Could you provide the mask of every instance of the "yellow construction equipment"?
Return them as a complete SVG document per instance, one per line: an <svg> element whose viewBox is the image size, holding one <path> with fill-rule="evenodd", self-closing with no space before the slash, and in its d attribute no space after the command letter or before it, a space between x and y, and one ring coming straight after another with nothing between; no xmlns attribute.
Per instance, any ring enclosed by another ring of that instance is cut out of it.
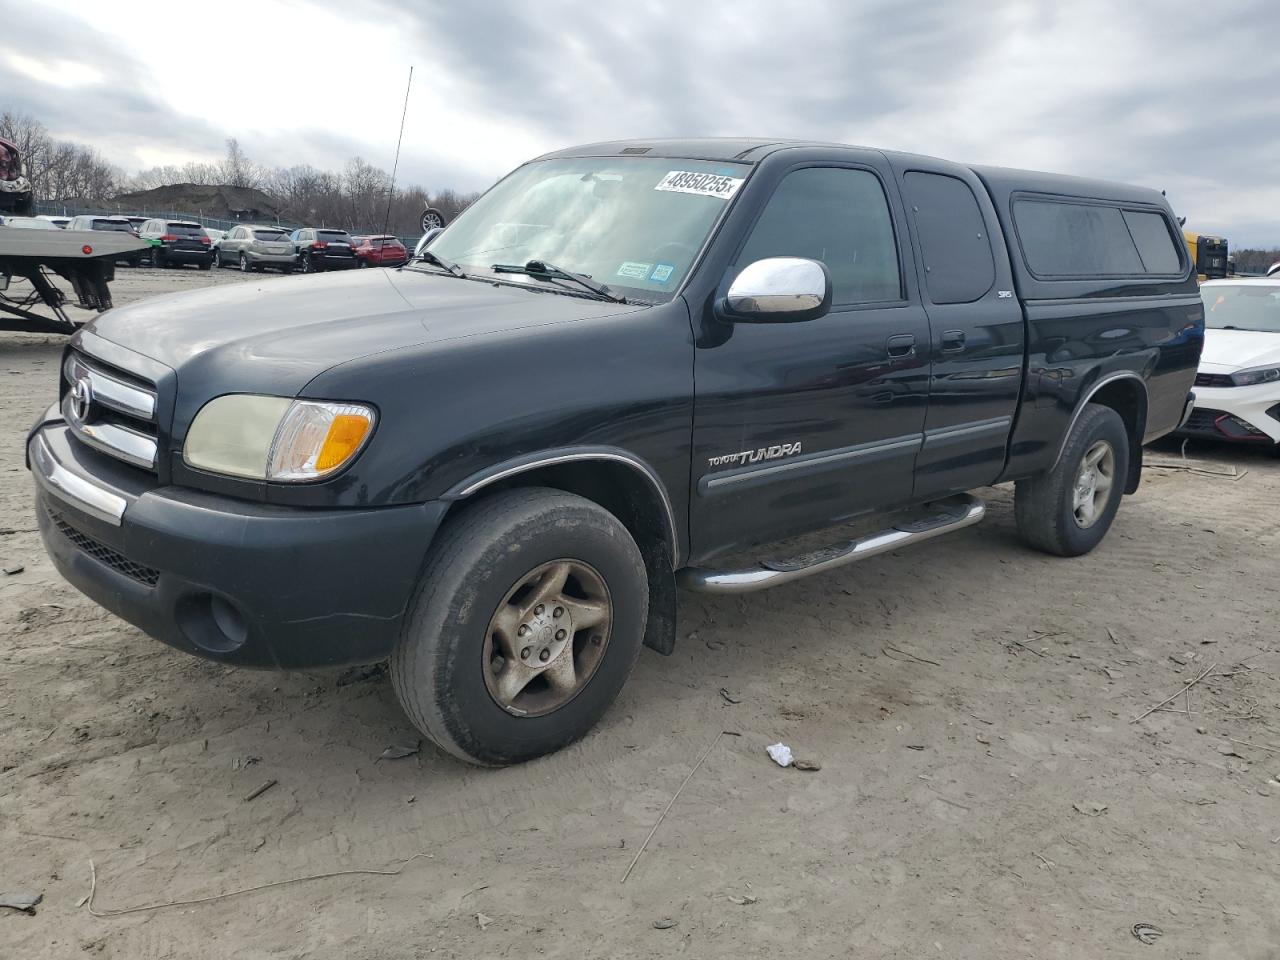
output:
<svg viewBox="0 0 1280 960"><path fill-rule="evenodd" d="M1201 281L1209 279L1220 279L1228 276L1228 244L1225 238L1200 234L1184 229L1184 238Z"/></svg>

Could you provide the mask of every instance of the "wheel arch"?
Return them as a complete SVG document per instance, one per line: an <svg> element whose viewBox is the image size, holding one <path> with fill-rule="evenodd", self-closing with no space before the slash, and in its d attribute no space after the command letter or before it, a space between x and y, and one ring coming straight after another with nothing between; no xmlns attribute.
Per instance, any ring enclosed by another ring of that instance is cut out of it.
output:
<svg viewBox="0 0 1280 960"><path fill-rule="evenodd" d="M487 468L450 488L440 499L451 502L450 513L459 506L497 492L521 487L542 486L576 494L592 501L616 516L636 541L645 562L649 583L650 608L644 644L666 655L674 649L676 608L675 571L681 563L681 540L673 505L662 481L654 469L634 454L614 447L583 447L541 452Z"/></svg>
<svg viewBox="0 0 1280 960"><path fill-rule="evenodd" d="M1130 494L1136 491L1141 477L1143 440L1145 436L1148 408L1147 383L1141 375L1133 371L1120 371L1102 376L1091 386L1083 391L1069 422L1051 468L1056 467L1061 458L1071 433L1084 410L1091 403L1111 408L1120 416L1125 425L1130 444L1127 473L1124 492Z"/></svg>

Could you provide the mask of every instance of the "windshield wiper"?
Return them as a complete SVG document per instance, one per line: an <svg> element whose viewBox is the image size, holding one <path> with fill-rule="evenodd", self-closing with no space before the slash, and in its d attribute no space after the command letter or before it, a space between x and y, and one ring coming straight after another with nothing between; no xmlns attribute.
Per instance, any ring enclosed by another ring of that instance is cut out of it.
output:
<svg viewBox="0 0 1280 960"><path fill-rule="evenodd" d="M455 277L466 279L466 274L458 264L443 258L428 249L417 254L411 262L420 261L436 265Z"/></svg>
<svg viewBox="0 0 1280 960"><path fill-rule="evenodd" d="M611 290L607 285L594 281L587 275L569 272L540 260L533 259L526 262L523 266L518 265L492 264L491 269L496 273L522 274L545 280L565 280L573 282L601 298L624 304L628 302L625 298Z"/></svg>

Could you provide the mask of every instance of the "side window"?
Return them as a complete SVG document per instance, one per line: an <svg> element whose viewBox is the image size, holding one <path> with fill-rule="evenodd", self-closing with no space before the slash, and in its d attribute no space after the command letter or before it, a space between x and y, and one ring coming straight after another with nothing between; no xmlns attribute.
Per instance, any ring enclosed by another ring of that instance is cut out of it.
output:
<svg viewBox="0 0 1280 960"><path fill-rule="evenodd" d="M1176 275L1182 273L1182 260L1173 240L1168 222L1160 213L1126 210L1123 214L1147 273L1156 274Z"/></svg>
<svg viewBox="0 0 1280 960"><path fill-rule="evenodd" d="M1105 205L1020 199L1012 205L1020 243L1028 266L1039 277L1098 277L1143 275L1145 271L1121 210L1117 207Z"/></svg>
<svg viewBox="0 0 1280 960"><path fill-rule="evenodd" d="M986 225L974 194L968 185L955 177L922 172L909 172L904 177L904 192L921 246L925 268L925 284L932 302L941 305L973 302L983 297L995 283L995 265Z"/></svg>
<svg viewBox="0 0 1280 960"><path fill-rule="evenodd" d="M825 262L833 278L833 303L837 305L901 300L901 284L895 236L887 202L880 180L869 171L840 168L806 168L788 174L772 195L738 258L736 267L743 268L756 260L779 256L805 257Z"/></svg>

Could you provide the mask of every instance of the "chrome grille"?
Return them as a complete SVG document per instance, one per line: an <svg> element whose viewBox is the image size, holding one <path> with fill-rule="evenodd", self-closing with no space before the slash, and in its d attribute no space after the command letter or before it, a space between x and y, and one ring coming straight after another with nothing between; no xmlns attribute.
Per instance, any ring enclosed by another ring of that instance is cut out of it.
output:
<svg viewBox="0 0 1280 960"><path fill-rule="evenodd" d="M155 470L157 455L157 395L154 386L141 377L108 365L80 352L71 352L64 362L63 373L68 386L61 408L63 416L77 438L87 445L132 465L151 471Z"/></svg>

